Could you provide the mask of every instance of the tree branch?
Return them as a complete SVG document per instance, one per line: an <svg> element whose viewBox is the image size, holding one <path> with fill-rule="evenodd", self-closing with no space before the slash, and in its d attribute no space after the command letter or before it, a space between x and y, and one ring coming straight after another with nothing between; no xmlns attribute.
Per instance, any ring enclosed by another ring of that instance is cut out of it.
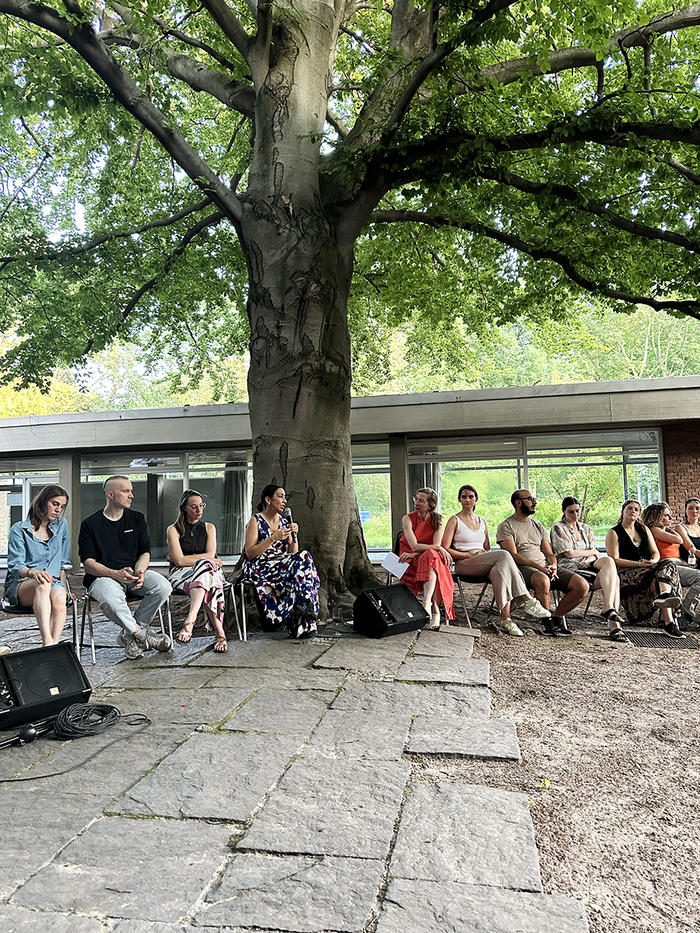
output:
<svg viewBox="0 0 700 933"><path fill-rule="evenodd" d="M119 324L114 331L117 332L121 329L134 309L145 294L154 289L168 273L176 261L185 251L194 238L205 229L220 222L225 216L224 212L217 210L197 222L193 227L188 230L176 248L168 254L160 272L154 276L140 287L129 301L122 312ZM82 356L87 356L92 350L94 346L94 338L89 338Z"/></svg>
<svg viewBox="0 0 700 933"><path fill-rule="evenodd" d="M512 249L530 256L536 260L550 261L560 266L570 280L586 291L618 300L628 304L644 304L656 310L679 311L700 321L700 300L660 300L624 291L595 281L580 273L571 259L560 251L551 249L540 244L528 242L520 237L475 221L457 221L445 215L431 215L418 211L378 210L371 215L370 223L390 223L401 222L422 223L437 229L446 226L467 230L494 240Z"/></svg>
<svg viewBox="0 0 700 933"><path fill-rule="evenodd" d="M136 228L126 230L109 232L101 234L78 246L65 246L49 251L19 256L8 256L0 257L0 273L12 262L37 262L58 260L65 256L78 256L86 253L110 241L143 234L151 230L170 226L190 215L202 210L211 204L210 198L205 198L188 206L165 218L161 218Z"/></svg>
<svg viewBox="0 0 700 933"><path fill-rule="evenodd" d="M534 58L521 58L482 68L481 75L485 84L492 82L504 85L517 81L525 74L532 75L554 74L561 71L591 66L596 67L604 57L589 48L573 47L550 53L548 66L542 68ZM700 3L682 9L662 14L645 25L628 27L613 34L608 43L609 52L649 45L653 37L700 25Z"/></svg>
<svg viewBox="0 0 700 933"><path fill-rule="evenodd" d="M680 247L692 253L700 253L700 244L687 236L672 231L660 229L627 218L612 211L601 202L590 199L571 186L549 182L545 183L536 182L508 171L479 170L478 174L482 177L535 196L550 195L573 204L580 210L602 218L618 229L647 239L667 242Z"/></svg>
<svg viewBox="0 0 700 933"><path fill-rule="evenodd" d="M206 164L180 133L170 126L162 112L156 108L127 72L110 54L89 23L77 27L62 17L54 9L26 0L0 0L0 11L53 33L70 45L109 88L117 100L135 119L149 130L198 187L236 223L243 214L240 201Z"/></svg>
<svg viewBox="0 0 700 933"><path fill-rule="evenodd" d="M251 40L239 21L225 0L201 0L203 6L209 13L238 52L248 61L248 56Z"/></svg>

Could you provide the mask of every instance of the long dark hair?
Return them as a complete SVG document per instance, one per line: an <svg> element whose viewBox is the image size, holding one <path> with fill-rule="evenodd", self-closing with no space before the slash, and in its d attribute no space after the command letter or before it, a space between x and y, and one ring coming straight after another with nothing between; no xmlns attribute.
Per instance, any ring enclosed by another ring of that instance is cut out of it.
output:
<svg viewBox="0 0 700 933"><path fill-rule="evenodd" d="M642 509L642 505L639 500L629 499L623 502L621 509L620 518L616 526L621 526L622 524L623 516L625 508L630 504L634 503L640 506L640 510ZM643 538L646 536L647 532L646 526L641 518L634 521L634 526Z"/></svg>
<svg viewBox="0 0 700 933"><path fill-rule="evenodd" d="M46 506L49 499L60 496L66 497L66 507L70 498L67 491L59 485L52 484L43 487L37 495L33 499L30 504L28 512L28 518L33 528L37 530L48 515Z"/></svg>
<svg viewBox="0 0 700 933"><path fill-rule="evenodd" d="M179 514L174 526L178 533L179 537L183 537L187 531L186 527L187 521L185 515L185 509L190 498L195 496L200 497L204 502L204 497L199 491L192 489L188 489L183 492L179 505Z"/></svg>
<svg viewBox="0 0 700 933"><path fill-rule="evenodd" d="M264 487L261 493L261 499L256 508L256 512L263 512L267 506L266 498L272 498L277 490L285 488L282 485L274 483L270 483Z"/></svg>

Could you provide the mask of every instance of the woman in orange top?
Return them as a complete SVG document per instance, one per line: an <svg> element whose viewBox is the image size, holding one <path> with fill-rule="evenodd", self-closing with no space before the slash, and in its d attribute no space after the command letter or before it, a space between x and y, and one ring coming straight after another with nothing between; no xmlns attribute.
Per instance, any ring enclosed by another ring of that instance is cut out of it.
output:
<svg viewBox="0 0 700 933"><path fill-rule="evenodd" d="M443 518L437 511L437 493L428 486L418 490L414 497L415 510L403 516L399 559L410 564L401 580L414 594L422 598L426 610L431 613L430 630L438 630L440 626L440 603L443 603L447 620L454 620L453 603L453 593L454 585L451 572L452 558L442 545Z"/></svg>
<svg viewBox="0 0 700 933"><path fill-rule="evenodd" d="M680 582L685 591L681 609L687 622L697 623L700 617L700 571L695 567L691 567L681 559L680 552L682 546L688 554L694 546L681 524L675 526L669 504L665 502L651 503L643 512L642 519L654 537L661 559L670 559L676 565Z"/></svg>

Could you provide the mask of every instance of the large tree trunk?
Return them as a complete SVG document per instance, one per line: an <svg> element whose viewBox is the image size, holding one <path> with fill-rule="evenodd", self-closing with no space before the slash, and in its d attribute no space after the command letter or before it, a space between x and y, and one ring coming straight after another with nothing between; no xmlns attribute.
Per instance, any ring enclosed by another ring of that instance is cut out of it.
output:
<svg viewBox="0 0 700 933"><path fill-rule="evenodd" d="M254 449L254 500L266 483L273 482L285 487L295 520L300 524L300 546L311 550L320 573L324 598L331 601L349 585L354 589L361 587L371 573L358 516L351 471L350 426L351 368L347 305L353 258L339 249L334 230L320 206L302 209L297 215L291 205L275 212L266 201L248 199L241 228L249 264L250 365L248 378L250 411Z"/></svg>

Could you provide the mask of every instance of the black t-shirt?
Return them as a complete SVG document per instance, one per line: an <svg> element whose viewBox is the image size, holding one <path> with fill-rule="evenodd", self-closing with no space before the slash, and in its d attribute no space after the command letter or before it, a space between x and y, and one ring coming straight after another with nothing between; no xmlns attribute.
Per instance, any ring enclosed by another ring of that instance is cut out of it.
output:
<svg viewBox="0 0 700 933"><path fill-rule="evenodd" d="M145 553L150 553L150 542L146 520L141 512L125 509L120 519L116 521L106 518L101 510L90 515L82 522L79 537L79 553L81 561L88 559L94 559L105 566L116 570L134 566L138 558ZM95 579L95 576L85 573L83 584L87 589Z"/></svg>

